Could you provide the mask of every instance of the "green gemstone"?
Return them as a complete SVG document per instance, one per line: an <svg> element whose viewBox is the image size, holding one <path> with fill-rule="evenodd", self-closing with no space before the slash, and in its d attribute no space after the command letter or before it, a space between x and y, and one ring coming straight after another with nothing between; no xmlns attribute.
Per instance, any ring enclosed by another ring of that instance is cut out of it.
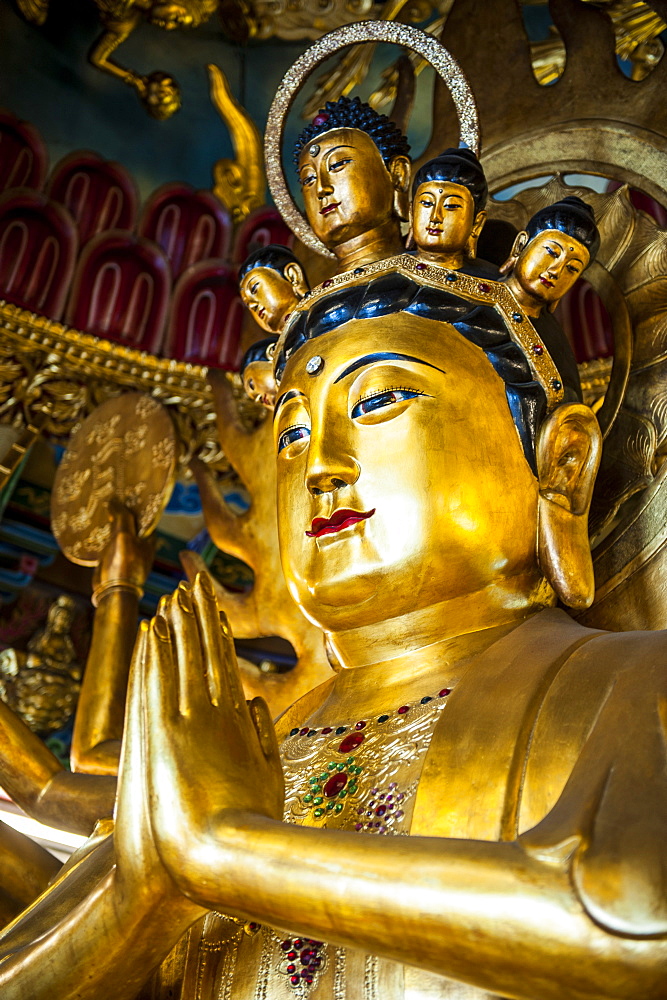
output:
<svg viewBox="0 0 667 1000"><path fill-rule="evenodd" d="M321 788L320 784L316 784L312 785L311 790L313 794L317 794L321 792Z"/></svg>
<svg viewBox="0 0 667 1000"><path fill-rule="evenodd" d="M325 813L325 809L319 808L314 810L314 814L315 818L320 818Z"/></svg>
<svg viewBox="0 0 667 1000"><path fill-rule="evenodd" d="M329 771L331 771L337 768L337 763L335 762L329 762L327 766Z"/></svg>
<svg viewBox="0 0 667 1000"><path fill-rule="evenodd" d="M357 786L356 783L351 783L348 787L347 792L348 790L350 794L354 794L357 790Z"/></svg>
<svg viewBox="0 0 667 1000"><path fill-rule="evenodd" d="M318 782L327 780L329 776L328 772L325 771L316 779Z"/></svg>
<svg viewBox="0 0 667 1000"><path fill-rule="evenodd" d="M310 794L308 794L304 796L304 802L309 803L313 801L313 796Z"/></svg>
<svg viewBox="0 0 667 1000"><path fill-rule="evenodd" d="M341 771L344 769L345 765L344 763L340 762L336 764L336 770L340 772Z"/></svg>
<svg viewBox="0 0 667 1000"><path fill-rule="evenodd" d="M335 810L336 814L341 812L343 808L343 804L341 803L336 803L335 806Z"/></svg>
<svg viewBox="0 0 667 1000"><path fill-rule="evenodd" d="M355 773L358 775L362 773L363 769L363 767L361 766L356 766L355 769Z"/></svg>
<svg viewBox="0 0 667 1000"><path fill-rule="evenodd" d="M323 797L318 796L313 799L314 806L315 805L321 805L323 801Z"/></svg>
<svg viewBox="0 0 667 1000"><path fill-rule="evenodd" d="M340 798L344 798L347 794L347 790L346 789L342 789L338 794L339 799Z"/></svg>
<svg viewBox="0 0 667 1000"><path fill-rule="evenodd" d="M327 811L331 811L334 807L334 802L329 802L326 807Z"/></svg>
<svg viewBox="0 0 667 1000"><path fill-rule="evenodd" d="M318 783L319 779L318 777L311 777L309 780L309 784L313 785Z"/></svg>
<svg viewBox="0 0 667 1000"><path fill-rule="evenodd" d="M353 764L355 759L353 756L352 756L347 759L346 764L349 766Z"/></svg>

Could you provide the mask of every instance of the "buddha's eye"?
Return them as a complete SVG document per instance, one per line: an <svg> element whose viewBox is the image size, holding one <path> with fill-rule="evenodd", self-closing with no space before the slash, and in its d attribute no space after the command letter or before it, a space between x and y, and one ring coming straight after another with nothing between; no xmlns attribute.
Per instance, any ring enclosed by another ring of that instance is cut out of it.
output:
<svg viewBox="0 0 667 1000"><path fill-rule="evenodd" d="M344 168L348 164L353 161L351 157L346 157L334 161L329 164L329 170L333 172L337 172Z"/></svg>
<svg viewBox="0 0 667 1000"><path fill-rule="evenodd" d="M423 207L427 208L431 208L434 207L435 203L433 200L425 198L421 198L423 199L420 199L420 203Z"/></svg>
<svg viewBox="0 0 667 1000"><path fill-rule="evenodd" d="M567 267L568 271L573 274L578 274L579 272L579 268L575 265L569 264Z"/></svg>
<svg viewBox="0 0 667 1000"><path fill-rule="evenodd" d="M447 203L444 208L448 211L455 211L459 210L462 206L458 203Z"/></svg>
<svg viewBox="0 0 667 1000"><path fill-rule="evenodd" d="M310 438L310 429L304 425L293 425L281 433L278 439L278 453L292 444L300 440Z"/></svg>
<svg viewBox="0 0 667 1000"><path fill-rule="evenodd" d="M301 175L300 182L302 187L311 186L315 180L315 176L314 172Z"/></svg>
<svg viewBox="0 0 667 1000"><path fill-rule="evenodd" d="M545 247L545 248L547 252L551 257L556 258L559 256L558 252L556 251L552 248L548 246Z"/></svg>
<svg viewBox="0 0 667 1000"><path fill-rule="evenodd" d="M373 394L359 400L353 407L351 413L352 419L357 418L397 403L400 403L426 393L411 389L392 389Z"/></svg>

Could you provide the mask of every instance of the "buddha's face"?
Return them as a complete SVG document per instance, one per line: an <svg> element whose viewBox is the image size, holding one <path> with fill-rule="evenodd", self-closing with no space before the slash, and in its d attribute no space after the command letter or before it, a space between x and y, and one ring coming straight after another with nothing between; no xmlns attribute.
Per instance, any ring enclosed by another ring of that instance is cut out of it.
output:
<svg viewBox="0 0 667 1000"><path fill-rule="evenodd" d="M492 591L495 600L510 607L516 592L507 582L535 569L537 484L525 460L507 403L504 386L483 353L446 324L398 312L390 317L353 321L303 346L289 361L280 387L275 420L280 544L284 571L291 594L310 618L331 632L369 625L460 596ZM322 361L310 366L317 373L307 373L306 364L317 355Z"/></svg>
<svg viewBox="0 0 667 1000"><path fill-rule="evenodd" d="M260 326L269 333L279 332L287 315L294 309L299 299L291 282L277 269L266 267L256 267L249 271L243 278L240 284L240 293L242 300Z"/></svg>
<svg viewBox="0 0 667 1000"><path fill-rule="evenodd" d="M419 185L413 199L413 235L417 247L433 252L452 253L464 251L471 235L476 217L474 200L469 190L464 186L450 182L436 181L428 181Z"/></svg>
<svg viewBox="0 0 667 1000"><path fill-rule="evenodd" d="M561 298L567 293L589 262L590 254L586 247L575 239L557 230L543 230L527 243L520 253L514 267L512 278L520 287L524 293L541 302L548 307L554 307Z"/></svg>
<svg viewBox="0 0 667 1000"><path fill-rule="evenodd" d="M299 176L308 221L316 235L329 249L372 230L393 216L394 187L392 177L372 139L361 130L344 128L335 130L318 137L303 148L299 162Z"/></svg>
<svg viewBox="0 0 667 1000"><path fill-rule="evenodd" d="M245 392L253 401L261 404L270 409L275 405L276 393L276 385L273 373L273 363L269 361L256 361L246 365L243 374L243 384Z"/></svg>

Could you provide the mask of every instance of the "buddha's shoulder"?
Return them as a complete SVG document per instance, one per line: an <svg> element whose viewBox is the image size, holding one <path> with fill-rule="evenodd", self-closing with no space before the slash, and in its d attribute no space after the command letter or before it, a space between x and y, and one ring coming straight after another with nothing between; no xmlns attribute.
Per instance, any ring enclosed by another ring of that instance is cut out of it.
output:
<svg viewBox="0 0 667 1000"><path fill-rule="evenodd" d="M569 636L570 645L553 664L534 725L531 756L539 757L544 753L563 753L563 766L570 753L576 756L595 729L601 735L604 731L611 741L620 739L619 728L640 724L653 725L658 702L667 696L667 631L607 632L587 628L574 624Z"/></svg>

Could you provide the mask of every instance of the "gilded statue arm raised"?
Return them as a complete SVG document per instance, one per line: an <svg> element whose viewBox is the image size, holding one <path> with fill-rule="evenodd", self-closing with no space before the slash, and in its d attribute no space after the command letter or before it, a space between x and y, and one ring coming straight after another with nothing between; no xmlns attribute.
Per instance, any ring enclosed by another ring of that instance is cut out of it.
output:
<svg viewBox="0 0 667 1000"><path fill-rule="evenodd" d="M200 904L274 926L293 927L337 944L369 951L510 996L552 998L660 997L665 985L655 963L655 943L619 936L591 918L572 884L572 859L588 834L580 816L562 824L556 835L540 837L539 827L527 838L505 843L425 837L371 838L346 831L318 830L289 826L275 820L282 792L282 776L267 716L245 708L229 636L217 627L218 613L213 595L200 577L191 594L185 585L166 603L153 628L159 639L148 656L146 695L149 795L153 828L160 856L182 891ZM219 872L235 873L221 881Z"/></svg>
<svg viewBox="0 0 667 1000"><path fill-rule="evenodd" d="M138 539L133 514L117 500L111 500L109 513L112 529L111 537L102 554L95 572L93 598L96 609L91 643L74 725L71 756L74 771L102 775L113 775L117 773L122 734L127 680L135 637L140 597L153 560L154 542L152 538Z"/></svg>
<svg viewBox="0 0 667 1000"><path fill-rule="evenodd" d="M94 851L85 851L36 903L4 931L0 944L0 989L4 999L21 1000L29 995L36 1000L47 1000L56 994L62 1000L133 1000L151 968L158 964L187 928L203 911L180 894L158 858L151 833L145 787L144 741L141 692L143 652L156 639L144 624L138 638L128 692L128 708L122 756L114 835L105 839ZM45 963L49 968L49 976L44 975Z"/></svg>

